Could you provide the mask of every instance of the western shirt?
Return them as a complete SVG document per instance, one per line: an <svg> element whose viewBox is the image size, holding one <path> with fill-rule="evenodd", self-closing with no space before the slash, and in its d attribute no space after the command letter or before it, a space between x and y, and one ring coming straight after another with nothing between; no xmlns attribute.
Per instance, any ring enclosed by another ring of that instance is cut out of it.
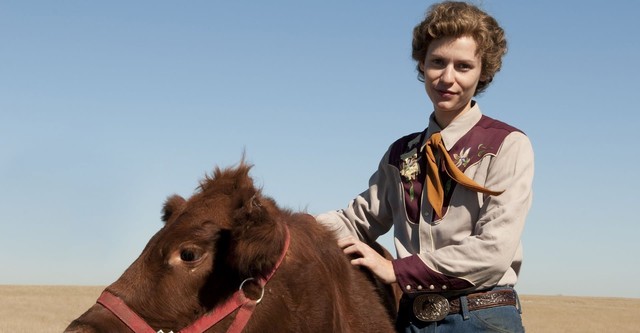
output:
<svg viewBox="0 0 640 333"><path fill-rule="evenodd" d="M376 172L370 177L368 189L352 200L346 208L321 214L315 217L319 222L333 229L339 238L353 235L366 242L372 242L393 228L397 259L392 262L398 283L405 293L420 292L457 293L488 289L497 286L513 286L517 281L522 261L521 237L532 198L532 185L534 170L534 156L530 141L524 133L504 123L483 115L475 101L473 107L443 129L436 123L434 114L430 115L428 127L423 131L404 136L393 143L383 156ZM499 195L487 195L470 190L450 179L444 172L440 173L445 193L442 217L436 216L426 197L425 185L426 167L425 144L430 135L440 131L447 150L459 169L481 186L496 191L505 190Z"/></svg>

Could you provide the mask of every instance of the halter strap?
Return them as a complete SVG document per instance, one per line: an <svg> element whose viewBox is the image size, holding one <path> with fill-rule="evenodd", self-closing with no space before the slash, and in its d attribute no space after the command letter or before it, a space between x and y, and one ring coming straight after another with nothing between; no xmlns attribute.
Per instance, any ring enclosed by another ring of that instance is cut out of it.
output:
<svg viewBox="0 0 640 333"><path fill-rule="evenodd" d="M257 305L263 299L253 300L247 297L243 292L241 283L240 288L228 299L209 313L204 315L190 325L179 331L179 333L201 333L213 326L237 309L238 311L232 323L226 332L231 333L240 333L246 325ZM113 313L117 317L126 325L136 333L158 333L147 324L145 320L128 307L124 301L107 290L104 290L98 299L97 302ZM285 242L282 253L273 268L266 276L257 279L259 285L263 288L275 273L284 260L290 244L290 233L288 228L285 224Z"/></svg>
<svg viewBox="0 0 640 333"><path fill-rule="evenodd" d="M238 291L226 302L222 306L215 309L209 314L205 315L189 326L180 331L180 333L198 333L203 332L217 323L240 306L240 308L233 322L226 332L231 333L240 333L250 318L257 304L262 299L252 300L245 296L241 286ZM288 250L290 243L290 235L289 230L285 225L285 230L286 234L284 247L280 257L270 272L263 278L257 280L262 289L275 273L284 259Z"/></svg>
<svg viewBox="0 0 640 333"><path fill-rule="evenodd" d="M136 333L156 333L156 331L152 328L138 315L125 304L123 300L106 290L104 290L96 302L100 304L110 311L115 315L124 323Z"/></svg>

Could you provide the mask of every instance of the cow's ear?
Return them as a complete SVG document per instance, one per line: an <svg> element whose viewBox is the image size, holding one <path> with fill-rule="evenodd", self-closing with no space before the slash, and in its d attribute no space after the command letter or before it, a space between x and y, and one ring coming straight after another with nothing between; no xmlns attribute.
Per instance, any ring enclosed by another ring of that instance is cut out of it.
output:
<svg viewBox="0 0 640 333"><path fill-rule="evenodd" d="M184 198L178 195L173 195L168 198L165 202L164 206L162 210L162 221L166 224L171 218L173 216L178 212L182 210L186 202Z"/></svg>
<svg viewBox="0 0 640 333"><path fill-rule="evenodd" d="M242 277L251 277L268 272L275 264L282 249L283 229L278 227L279 214L276 206L272 199L262 196L260 191L254 191L252 195L244 196L242 205L235 210L233 217L234 221L231 229L230 258L229 266L237 272Z"/></svg>
<svg viewBox="0 0 640 333"><path fill-rule="evenodd" d="M269 199L263 197L259 191L253 190L244 190L241 196L242 198L241 203L234 213L234 223L236 227L244 226L243 228L255 225L259 225L272 220L268 207L269 205Z"/></svg>

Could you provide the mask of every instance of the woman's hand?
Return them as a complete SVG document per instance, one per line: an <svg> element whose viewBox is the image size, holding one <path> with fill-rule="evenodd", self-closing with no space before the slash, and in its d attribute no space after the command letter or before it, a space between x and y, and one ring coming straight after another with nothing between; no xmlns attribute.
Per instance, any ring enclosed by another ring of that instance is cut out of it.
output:
<svg viewBox="0 0 640 333"><path fill-rule="evenodd" d="M345 254L354 256L357 258L351 260L351 264L353 265L366 267L384 283L389 284L396 282L396 278L392 263L390 260L388 260L379 254L365 243L351 236L338 240L338 244L342 249Z"/></svg>

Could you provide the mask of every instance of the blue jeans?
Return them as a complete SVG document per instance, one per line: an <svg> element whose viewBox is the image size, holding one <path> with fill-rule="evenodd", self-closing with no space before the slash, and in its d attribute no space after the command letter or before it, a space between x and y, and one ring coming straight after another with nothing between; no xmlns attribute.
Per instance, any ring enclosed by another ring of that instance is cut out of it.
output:
<svg viewBox="0 0 640 333"><path fill-rule="evenodd" d="M511 306L500 306L472 311L468 311L467 306L462 306L462 313L450 314L442 320L437 322L423 322L413 316L411 306L401 306L396 325L397 332L412 333L450 333L483 332L524 333L524 328L522 324L521 313L519 307ZM460 300L462 305L467 303L464 295Z"/></svg>

